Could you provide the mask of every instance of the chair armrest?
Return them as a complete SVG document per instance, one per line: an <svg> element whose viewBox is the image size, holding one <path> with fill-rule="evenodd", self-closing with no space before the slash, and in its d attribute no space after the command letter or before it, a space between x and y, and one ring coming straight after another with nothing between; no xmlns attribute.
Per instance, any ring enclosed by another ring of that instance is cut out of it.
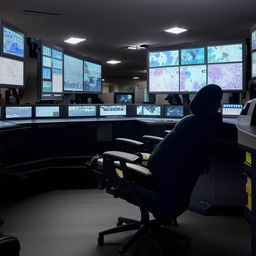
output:
<svg viewBox="0 0 256 256"><path fill-rule="evenodd" d="M156 136L148 135L143 135L142 138L143 140L155 143L160 143L163 139L164 138Z"/></svg>
<svg viewBox="0 0 256 256"><path fill-rule="evenodd" d="M140 161L141 159L141 157L137 155L132 154L119 151L107 151L103 153L103 158L107 158L113 161L121 161L129 163L136 163Z"/></svg>
<svg viewBox="0 0 256 256"><path fill-rule="evenodd" d="M127 145L134 146L132 147L142 148L144 145L144 143L139 141L125 138L116 138L115 141L122 144Z"/></svg>
<svg viewBox="0 0 256 256"><path fill-rule="evenodd" d="M149 169L140 165L135 164L127 163L127 167L130 172L136 173L143 176L148 176L146 177L152 176L152 174Z"/></svg>

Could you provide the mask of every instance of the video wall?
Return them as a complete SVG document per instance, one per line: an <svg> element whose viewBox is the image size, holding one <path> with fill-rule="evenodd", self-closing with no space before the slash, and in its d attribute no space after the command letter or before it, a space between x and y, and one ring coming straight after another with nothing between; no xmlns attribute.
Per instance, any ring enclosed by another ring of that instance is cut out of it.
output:
<svg viewBox="0 0 256 256"><path fill-rule="evenodd" d="M217 84L225 91L233 92L236 91L242 91L244 88L244 58L245 47L243 42L239 42L237 43L226 43L205 46L203 47L192 48L173 50L155 51L151 50L148 53L148 87L149 93L192 93L197 91L207 84Z"/></svg>
<svg viewBox="0 0 256 256"><path fill-rule="evenodd" d="M251 30L251 77L252 79L256 79L256 24Z"/></svg>

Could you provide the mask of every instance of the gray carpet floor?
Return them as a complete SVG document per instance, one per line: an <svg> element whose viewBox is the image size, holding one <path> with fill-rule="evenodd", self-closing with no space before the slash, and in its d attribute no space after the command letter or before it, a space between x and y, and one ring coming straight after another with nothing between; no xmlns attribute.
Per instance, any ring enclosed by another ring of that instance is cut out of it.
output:
<svg viewBox="0 0 256 256"><path fill-rule="evenodd" d="M139 212L137 208L119 199L115 199L103 191L95 190L61 190L59 191L53 191L42 194L20 201L1 209L0 214L5 219L5 223L0 229L2 233L17 236L21 244L21 256L111 256L118 255L118 249L133 233L133 231L109 236L105 238L105 244L103 247L97 246L97 234L98 232L115 226L117 217L122 216L139 219ZM176 256L186 255L191 256L215 256L219 255L232 256L250 256L250 226L244 218L235 216L202 216L187 210L178 220L180 224L178 227L172 227L175 231L188 236L192 237L192 243L190 249L184 249L181 241L173 241L167 236L160 237L161 243L169 255ZM149 256L153 255L157 256L157 252L152 241L150 236L144 236L132 249L127 255L145 255Z"/></svg>

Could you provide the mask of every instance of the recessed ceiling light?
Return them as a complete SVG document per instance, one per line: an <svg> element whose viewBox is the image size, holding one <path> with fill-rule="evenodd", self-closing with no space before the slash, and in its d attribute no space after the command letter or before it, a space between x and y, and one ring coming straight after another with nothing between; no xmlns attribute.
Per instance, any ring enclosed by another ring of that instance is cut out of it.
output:
<svg viewBox="0 0 256 256"><path fill-rule="evenodd" d="M111 60L107 61L108 64L112 64L112 65L121 63L121 61L117 60Z"/></svg>
<svg viewBox="0 0 256 256"><path fill-rule="evenodd" d="M83 38L78 38L72 37L68 39L64 41L64 42L72 44L77 44L81 42L87 40Z"/></svg>
<svg viewBox="0 0 256 256"><path fill-rule="evenodd" d="M140 77L136 76L134 76L133 79L136 80L140 79Z"/></svg>
<svg viewBox="0 0 256 256"><path fill-rule="evenodd" d="M137 50L137 46L128 46L127 48L130 50Z"/></svg>
<svg viewBox="0 0 256 256"><path fill-rule="evenodd" d="M166 32L175 34L179 34L183 32L187 31L187 29L176 27L171 28L164 31Z"/></svg>
<svg viewBox="0 0 256 256"><path fill-rule="evenodd" d="M102 82L106 81L104 80L106 79L102 78Z"/></svg>

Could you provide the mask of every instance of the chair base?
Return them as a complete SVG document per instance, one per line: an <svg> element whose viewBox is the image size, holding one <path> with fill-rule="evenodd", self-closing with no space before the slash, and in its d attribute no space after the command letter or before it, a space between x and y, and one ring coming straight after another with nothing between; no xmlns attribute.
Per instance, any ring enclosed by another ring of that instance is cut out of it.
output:
<svg viewBox="0 0 256 256"><path fill-rule="evenodd" d="M118 217L117 227L100 232L98 238L98 245L103 246L104 244L104 236L106 235L118 233L127 231L138 230L128 241L123 244L119 250L119 256L124 255L143 235L149 234L153 239L155 245L158 251L160 256L166 256L165 251L161 248L157 233L161 233L163 234L170 235L179 239L184 240L186 247L189 247L191 243L191 239L183 235L177 233L162 225L155 220L138 221L122 217Z"/></svg>

